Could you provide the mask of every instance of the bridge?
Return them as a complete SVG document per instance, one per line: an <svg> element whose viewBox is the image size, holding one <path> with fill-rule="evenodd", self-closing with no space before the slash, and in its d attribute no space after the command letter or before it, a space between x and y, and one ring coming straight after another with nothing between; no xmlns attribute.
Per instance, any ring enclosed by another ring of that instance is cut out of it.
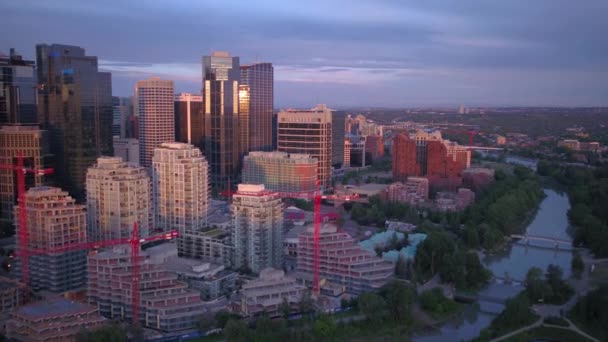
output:
<svg viewBox="0 0 608 342"><path fill-rule="evenodd" d="M502 151L505 149L503 148L493 147L475 146L470 146L469 148L473 150L482 151Z"/></svg>
<svg viewBox="0 0 608 342"><path fill-rule="evenodd" d="M512 239L523 240L524 243L529 244L530 239L531 240L536 241L543 241L553 243L556 249L560 248L559 247L559 244L565 244L570 246L572 243L572 241L564 239L554 237L550 237L537 235L530 235L512 234L511 237Z"/></svg>

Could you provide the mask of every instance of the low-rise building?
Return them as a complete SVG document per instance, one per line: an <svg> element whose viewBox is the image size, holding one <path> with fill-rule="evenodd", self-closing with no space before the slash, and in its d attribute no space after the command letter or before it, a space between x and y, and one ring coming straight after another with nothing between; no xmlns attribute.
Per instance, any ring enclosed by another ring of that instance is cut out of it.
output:
<svg viewBox="0 0 608 342"><path fill-rule="evenodd" d="M9 312L13 309L19 306L23 303L25 290L25 285L17 280L1 276L0 277L0 315L5 314Z"/></svg>
<svg viewBox="0 0 608 342"><path fill-rule="evenodd" d="M194 259L181 258L176 256L165 259L161 266L170 272L177 274L179 279L188 283L189 287L200 291L201 298L205 301L209 301L214 300L233 292L236 288L237 273L226 269L224 265L215 264Z"/></svg>
<svg viewBox="0 0 608 342"><path fill-rule="evenodd" d="M321 226L320 237L318 242L319 254L319 275L321 279L344 287L346 292L357 294L378 290L392 278L394 271L394 264L384 260L365 250L347 233L339 230L336 225L326 223ZM297 270L296 277L298 281L308 286L312 286L315 242L314 224L308 226L306 231L299 235L297 258Z"/></svg>
<svg viewBox="0 0 608 342"><path fill-rule="evenodd" d="M305 286L298 284L294 278L285 275L284 271L271 268L266 268L260 272L259 277L244 284L240 292L240 301L233 306L234 311L244 316L254 316L264 313L271 317L281 316L280 307L283 302L287 302L293 310L296 309L304 294L307 290Z"/></svg>
<svg viewBox="0 0 608 342"><path fill-rule="evenodd" d="M436 197L435 204L438 210L443 211L457 211L464 210L468 206L474 202L475 198L475 193L469 189L465 188L461 188L456 192L438 192Z"/></svg>
<svg viewBox="0 0 608 342"><path fill-rule="evenodd" d="M418 205L423 203L428 200L429 188L429 183L428 179L421 177L408 177L406 183L397 182L392 184L385 189L387 201L394 202L404 203L412 205Z"/></svg>
<svg viewBox="0 0 608 342"><path fill-rule="evenodd" d="M233 264L233 248L230 243L231 237L230 232L220 229L209 229L202 231L187 231L183 233L178 241L178 255L181 257L197 259L208 261L215 263L224 265L231 268Z"/></svg>
<svg viewBox="0 0 608 342"><path fill-rule="evenodd" d="M6 335L8 339L22 341L58 342L75 341L77 333L84 329L88 330L97 328L105 324L106 320L99 314L98 309L94 306L87 304L68 300L61 297L57 297L49 300L32 303L14 310L6 324Z"/></svg>

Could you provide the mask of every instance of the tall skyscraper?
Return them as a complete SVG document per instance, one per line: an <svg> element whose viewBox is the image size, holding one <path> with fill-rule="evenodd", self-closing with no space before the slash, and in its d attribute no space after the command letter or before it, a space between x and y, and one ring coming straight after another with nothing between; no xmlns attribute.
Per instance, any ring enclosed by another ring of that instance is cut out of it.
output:
<svg viewBox="0 0 608 342"><path fill-rule="evenodd" d="M48 132L44 130L40 130L37 125L12 125L8 126L3 126L0 130L0 164L16 164L16 157L21 153L24 159L24 166L36 169L48 168L52 166L52 156L50 153ZM13 207L17 201L17 184L14 170L8 170L0 169L0 219L5 220L12 220L13 216ZM50 176L26 174L26 187L40 186L49 180Z"/></svg>
<svg viewBox="0 0 608 342"><path fill-rule="evenodd" d="M25 60L11 48L9 56L0 55L0 125L20 123L35 123L37 119L36 114L36 93L37 81L34 61Z"/></svg>
<svg viewBox="0 0 608 342"><path fill-rule="evenodd" d="M138 81L135 88L135 102L134 107L138 115L139 121L140 166L149 167L152 165L152 159L155 149L165 142L175 142L174 115L174 82L169 80L162 80L156 76L147 80Z"/></svg>
<svg viewBox="0 0 608 342"><path fill-rule="evenodd" d="M332 155L332 111L323 104L319 104L314 108L310 110L283 110L278 113L278 135L277 142L279 151L290 153L297 153L308 154L318 160L318 177L320 184L326 188L331 186Z"/></svg>
<svg viewBox="0 0 608 342"><path fill-rule="evenodd" d="M182 234L188 230L198 231L206 227L209 196L208 175L208 165L206 160L199 149L189 144L179 143L163 143L154 150L154 156L152 162L152 173L153 197L155 212L155 223L157 227L165 231L172 230L177 230Z"/></svg>
<svg viewBox="0 0 608 342"><path fill-rule="evenodd" d="M118 157L99 157L96 164L87 169L87 234L89 241L96 241L118 239L131 237L134 223L137 222L140 237L147 237L152 226L152 206L150 178L144 168L130 165Z"/></svg>
<svg viewBox="0 0 608 342"><path fill-rule="evenodd" d="M194 145L200 149L204 149L203 132L203 127L202 96L188 93L180 93L175 96L175 141Z"/></svg>
<svg viewBox="0 0 608 342"><path fill-rule="evenodd" d="M237 193L232 196L232 216L233 226L232 239L234 247L234 267L239 268L246 268L257 274L266 267L282 268L283 240L283 205L278 193L265 190L264 185L239 184Z"/></svg>
<svg viewBox="0 0 608 342"><path fill-rule="evenodd" d="M85 178L87 168L93 164L99 155L112 155L112 120L111 73L98 71L97 56L85 56L85 51L82 47L55 44L51 45L41 44L36 46L38 82L38 121L51 133L51 152L55 155L56 165L62 165L56 168L55 172L58 183L78 200L83 200L85 196Z"/></svg>
<svg viewBox="0 0 608 342"><path fill-rule="evenodd" d="M204 115L205 119L204 126L205 155L209 162L212 185L219 190L227 189L229 184L233 186L236 182L239 169L240 157L243 151L240 145L242 135L240 131L239 93L240 73L239 57L232 57L226 52L213 52L211 56L203 56L203 83Z"/></svg>
<svg viewBox="0 0 608 342"><path fill-rule="evenodd" d="M248 120L249 134L249 151L272 151L273 139L273 127L272 122L274 99L274 71L272 63L255 63L241 66L241 84L249 86L249 116Z"/></svg>
<svg viewBox="0 0 608 342"><path fill-rule="evenodd" d="M342 167L344 163L345 130L346 120L346 111L333 111L332 114L332 165L338 168Z"/></svg>
<svg viewBox="0 0 608 342"><path fill-rule="evenodd" d="M113 107L113 118L112 133L114 137L118 136L118 137L123 139L127 137L127 128L129 117L133 116L133 107L131 98L127 97L112 97Z"/></svg>
<svg viewBox="0 0 608 342"><path fill-rule="evenodd" d="M30 287L35 290L46 290L54 292L62 292L83 287L86 282L86 250L52 252L53 249L60 249L67 246L86 242L86 209L84 205L75 204L75 200L66 192L54 187L41 186L29 189L26 194L26 211L29 237L28 248L33 250L40 249L47 249L49 253L29 257ZM17 236L22 228L17 219L16 224ZM15 208L15 214L20 210L18 204ZM20 266L17 262L17 269L20 270Z"/></svg>
<svg viewBox="0 0 608 342"><path fill-rule="evenodd" d="M298 193L312 192L316 191L318 160L306 154L287 153L274 151L270 152L252 151L244 158L243 167L242 182L248 184L264 184L266 189L285 193L289 192Z"/></svg>

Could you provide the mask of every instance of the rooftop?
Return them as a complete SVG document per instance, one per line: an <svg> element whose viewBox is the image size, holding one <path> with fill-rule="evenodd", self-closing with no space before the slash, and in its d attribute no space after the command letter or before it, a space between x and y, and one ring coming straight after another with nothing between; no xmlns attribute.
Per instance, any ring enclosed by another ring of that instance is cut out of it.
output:
<svg viewBox="0 0 608 342"><path fill-rule="evenodd" d="M57 297L55 298L30 304L17 309L16 314L30 318L36 318L51 315L55 316L62 315L71 315L85 312L94 311L95 307L84 303L68 300L62 297Z"/></svg>

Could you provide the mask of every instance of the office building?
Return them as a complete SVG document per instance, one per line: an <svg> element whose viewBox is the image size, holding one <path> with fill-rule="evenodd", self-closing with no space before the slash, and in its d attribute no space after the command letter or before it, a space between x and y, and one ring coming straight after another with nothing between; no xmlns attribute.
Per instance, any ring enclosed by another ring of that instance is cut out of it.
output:
<svg viewBox="0 0 608 342"><path fill-rule="evenodd" d="M169 332L194 328L205 312L199 292L188 288L186 283L178 280L178 276L164 269L156 262L150 261L148 251L142 251L138 260L140 301L138 322L144 327ZM88 282L87 295L90 303L96 304L101 314L109 319L133 320L132 302L133 266L130 250L126 245L113 248L90 254L88 258Z"/></svg>
<svg viewBox="0 0 608 342"><path fill-rule="evenodd" d="M87 168L95 162L96 158L102 155L113 155L112 141L112 101L111 74L107 72L99 72L97 57L85 55L85 51L82 47L55 44L51 45L39 44L36 48L38 83L38 120L44 129L49 130L51 137L51 152L54 156L56 165L62 165L55 169L55 178L59 186L67 191L79 201L85 200L85 180Z"/></svg>
<svg viewBox="0 0 608 342"><path fill-rule="evenodd" d="M331 187L332 158L333 156L332 141L332 111L323 104L319 104L314 108L310 110L294 110L292 109L280 111L278 115L278 131L277 146L280 152L309 154L318 160L318 171L317 175L321 186L325 188Z"/></svg>
<svg viewBox="0 0 608 342"><path fill-rule="evenodd" d="M10 165L11 164L16 165L16 159L20 152L24 159L24 166L36 169L48 168L53 166L52 156L50 153L48 132L44 130L40 130L37 125L8 125L0 128L0 164ZM12 170L0 169L0 219L5 220L13 220L13 207L17 202L17 184L16 173ZM26 189L35 186L40 186L51 180L53 175L49 176L34 174L26 174Z"/></svg>
<svg viewBox="0 0 608 342"><path fill-rule="evenodd" d="M284 271L278 269L266 268L260 272L259 277L249 281L243 285L236 302L233 305L233 310L243 316L248 317L253 317L264 313L270 317L276 317L282 315L281 306L286 301L290 307L291 311L297 311L300 302L304 295L308 290L305 286L298 284L294 278L285 275Z"/></svg>
<svg viewBox="0 0 608 342"><path fill-rule="evenodd" d="M273 151L275 152L250 152L244 159L242 177L242 182L248 184L264 184L266 189L283 193L310 193L316 191L317 187L316 183L318 163L317 159L313 158L309 155L305 154L290 153Z"/></svg>
<svg viewBox="0 0 608 342"><path fill-rule="evenodd" d="M78 205L66 192L54 187L41 186L29 189L25 195L26 199L26 211L29 237L27 247L33 250L47 250L47 253L30 256L29 260L30 288L34 290L45 290L58 293L83 287L86 282L86 250L70 250L69 247L87 242L86 231L86 209L84 205ZM17 220L15 224L17 237L22 228ZM15 269L19 273L21 268L18 261ZM19 212L18 204L15 208L15 215Z"/></svg>
<svg viewBox="0 0 608 342"><path fill-rule="evenodd" d="M372 164L380 159L384 157L384 144L382 136L376 135L368 135L365 140L365 149L366 159L370 165Z"/></svg>
<svg viewBox="0 0 608 342"><path fill-rule="evenodd" d="M6 277L4 276L0 276L0 318L2 318L14 309L22 305L24 301L26 288L24 284L19 281L15 279Z"/></svg>
<svg viewBox="0 0 608 342"><path fill-rule="evenodd" d="M356 135L346 135L344 142L344 167L363 167L367 165L366 156L366 138L362 136Z"/></svg>
<svg viewBox="0 0 608 342"><path fill-rule="evenodd" d="M261 62L241 66L240 69L241 84L248 87L249 108L248 123L249 138L248 143L248 151L273 151L273 128L272 124L274 97L274 73L273 64Z"/></svg>
<svg viewBox="0 0 608 342"><path fill-rule="evenodd" d="M282 268L283 222L283 205L278 193L265 190L264 185L239 184L237 193L232 196L232 214L233 220L232 243L234 247L234 264L235 268L247 269L257 274L266 267Z"/></svg>
<svg viewBox="0 0 608 342"><path fill-rule="evenodd" d="M133 165L139 166L140 158L140 151L139 140L134 138L120 138L114 137L114 156L122 158L124 161Z"/></svg>
<svg viewBox="0 0 608 342"><path fill-rule="evenodd" d="M345 137L346 115L346 111L333 111L332 114L332 165L336 168L341 168L344 163L344 141Z"/></svg>
<svg viewBox="0 0 608 342"><path fill-rule="evenodd" d="M226 52L213 52L211 56L203 56L203 82L205 155L209 163L212 186L218 190L225 190L235 186L240 168L240 158L245 152L240 142L244 142L241 132L241 121L239 107L240 62L238 57L232 57Z"/></svg>
<svg viewBox="0 0 608 342"><path fill-rule="evenodd" d="M0 126L8 124L19 124L36 123L37 119L36 112L36 98L37 78L35 72L35 65L34 61L25 60L11 47L9 56L0 55Z"/></svg>
<svg viewBox="0 0 608 342"><path fill-rule="evenodd" d="M75 342L77 339L77 334L84 330L91 330L102 327L107 321L99 313L95 306L70 300L60 297L50 299L38 302L34 302L15 310L11 313L10 318L6 323L6 337L11 340L21 341L44 342Z"/></svg>
<svg viewBox="0 0 608 342"><path fill-rule="evenodd" d="M181 233L191 230L196 231L206 227L209 196L208 175L208 165L200 150L192 145L183 143L163 143L154 150L154 155L152 159L152 181L155 216L154 220L156 227L164 231L177 230Z"/></svg>
<svg viewBox="0 0 608 342"><path fill-rule="evenodd" d="M131 98L127 97L118 97L112 96L113 108L113 115L112 134L114 137L125 138L127 137L127 128L129 117L133 116L133 107L132 103Z"/></svg>
<svg viewBox="0 0 608 342"><path fill-rule="evenodd" d="M203 132L203 127L202 96L188 93L180 93L175 96L174 108L175 112L175 141L194 145L195 146L202 150L204 149Z"/></svg>
<svg viewBox="0 0 608 342"><path fill-rule="evenodd" d="M138 116L139 130L140 158L140 165L147 168L152 166L152 159L155 149L164 143L175 141L174 117L174 85L173 81L167 80L162 80L156 76L147 80L138 81L135 88L135 102L134 107Z"/></svg>
<svg viewBox="0 0 608 342"><path fill-rule="evenodd" d="M345 288L346 292L357 294L376 291L386 284L392 277L394 272L394 264L384 260L365 250L347 233L339 230L332 224L323 224L321 227L319 245L319 273L320 279ZM296 279L308 286L312 286L315 242L314 235L314 225L310 225L305 232L299 235L297 258L297 268Z"/></svg>
<svg viewBox="0 0 608 342"><path fill-rule="evenodd" d="M138 223L139 236L143 238L148 236L152 227L152 206L150 178L144 168L131 165L125 162L119 157L99 157L96 164L88 168L86 185L87 193L87 234L89 241L97 241L131 238L134 224Z"/></svg>

